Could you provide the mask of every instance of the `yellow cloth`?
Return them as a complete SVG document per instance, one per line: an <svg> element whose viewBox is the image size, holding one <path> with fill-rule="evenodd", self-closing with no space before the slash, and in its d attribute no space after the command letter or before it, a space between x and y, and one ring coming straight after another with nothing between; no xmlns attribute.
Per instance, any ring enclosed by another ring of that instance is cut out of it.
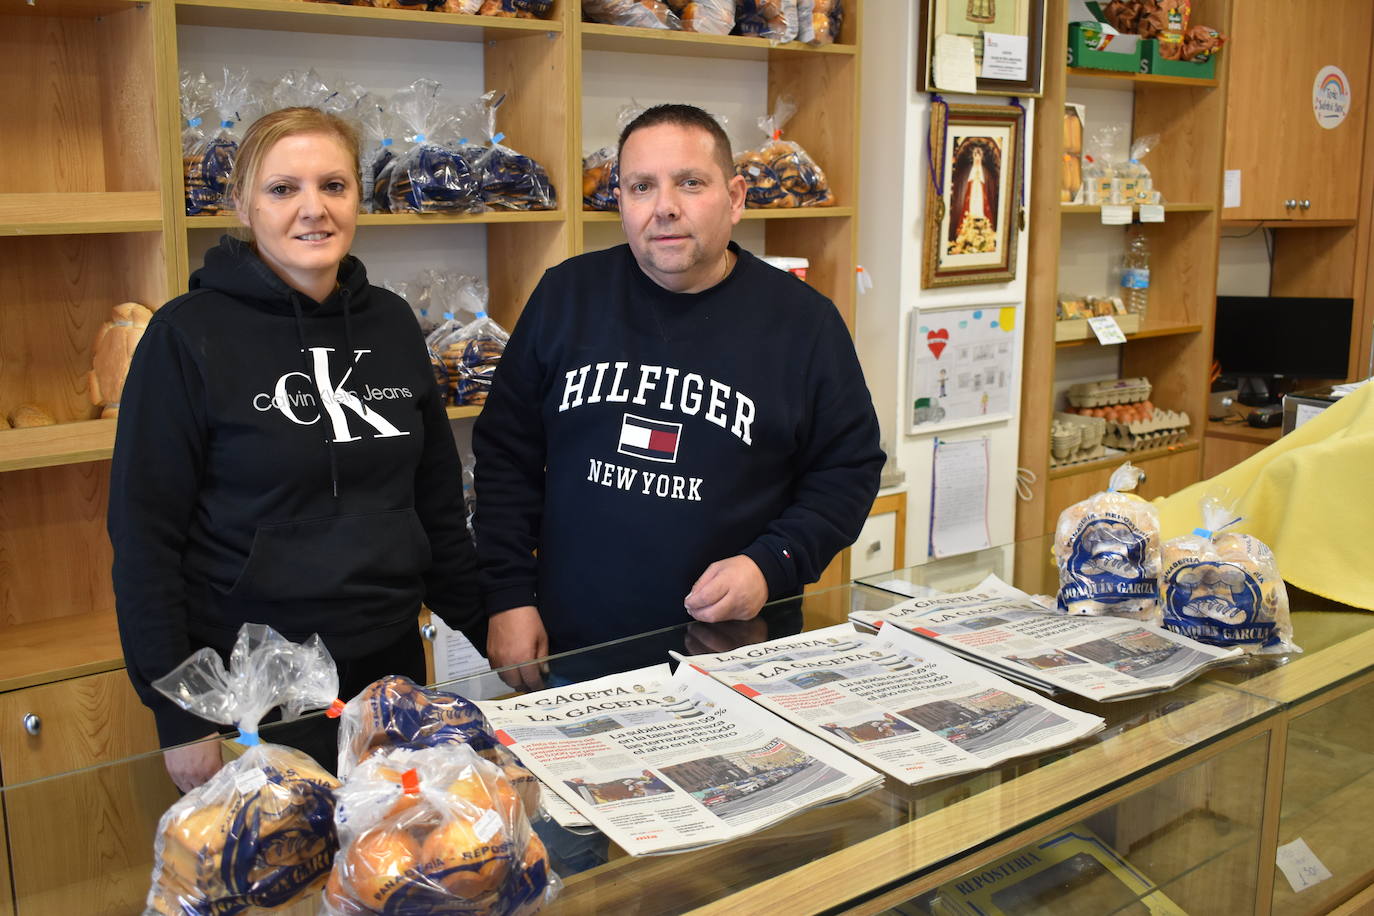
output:
<svg viewBox="0 0 1374 916"><path fill-rule="evenodd" d="M1302 589L1347 605L1374 611L1374 561L1370 544L1374 514L1374 382L1361 387L1270 446L1215 477L1155 501L1160 511L1162 536L1168 540L1201 526L1200 501L1205 496L1228 489L1243 519L1230 529L1254 535L1273 549L1282 578Z"/></svg>

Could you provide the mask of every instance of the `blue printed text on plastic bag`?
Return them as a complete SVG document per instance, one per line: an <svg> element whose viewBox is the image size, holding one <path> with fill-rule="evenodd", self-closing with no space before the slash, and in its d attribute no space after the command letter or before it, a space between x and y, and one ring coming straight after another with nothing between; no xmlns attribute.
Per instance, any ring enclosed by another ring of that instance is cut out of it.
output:
<svg viewBox="0 0 1374 916"><path fill-rule="evenodd" d="M1165 602L1165 625L1171 630L1203 643L1219 645L1255 644L1263 646L1276 644L1275 621L1259 619L1263 603L1260 585L1253 576L1235 564L1211 561L1176 564L1166 575L1164 592Z"/></svg>
<svg viewBox="0 0 1374 916"><path fill-rule="evenodd" d="M1158 598L1158 584L1155 578L1147 573L1146 553L1148 542L1147 536L1126 520L1097 517L1086 522L1074 536L1064 582L1059 593L1060 608L1064 608L1067 601L1093 600L1106 604Z"/></svg>

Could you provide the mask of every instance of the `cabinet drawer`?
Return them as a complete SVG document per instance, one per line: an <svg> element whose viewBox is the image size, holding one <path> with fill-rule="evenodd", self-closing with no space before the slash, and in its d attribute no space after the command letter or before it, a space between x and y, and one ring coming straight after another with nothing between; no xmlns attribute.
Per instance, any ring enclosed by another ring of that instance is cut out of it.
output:
<svg viewBox="0 0 1374 916"><path fill-rule="evenodd" d="M116 670L0 694L0 771L6 784L12 785L134 755L158 747L153 716L139 701L123 670ZM38 734L30 735L25 727L25 717L32 715L38 718Z"/></svg>
<svg viewBox="0 0 1374 916"><path fill-rule="evenodd" d="M851 550L851 576L855 578L877 575L897 568L895 550L898 512L893 511L869 516Z"/></svg>

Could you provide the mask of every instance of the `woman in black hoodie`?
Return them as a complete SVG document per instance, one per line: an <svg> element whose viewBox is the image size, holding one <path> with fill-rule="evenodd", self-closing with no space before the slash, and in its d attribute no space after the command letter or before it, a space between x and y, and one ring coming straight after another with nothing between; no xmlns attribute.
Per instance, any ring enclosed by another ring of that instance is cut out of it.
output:
<svg viewBox="0 0 1374 916"><path fill-rule="evenodd" d="M422 600L455 629L474 623L479 607L474 550L466 528L459 459L417 323L404 299L369 284L362 264L348 253L355 232L360 190L357 135L343 120L308 107L267 114L248 129L240 148L229 191L252 242L225 237L190 278L189 291L158 310L134 356L120 405L108 518L118 619L128 673L143 702L153 710L164 748L203 737L214 727L169 702L150 686L202 645L226 655L242 622L266 623L294 641L319 633L339 664L344 699L386 673L424 679L424 658L416 622ZM218 742L201 742L165 752L169 773L184 791L208 779L219 766ZM318 717L290 739L333 767L333 729Z"/></svg>

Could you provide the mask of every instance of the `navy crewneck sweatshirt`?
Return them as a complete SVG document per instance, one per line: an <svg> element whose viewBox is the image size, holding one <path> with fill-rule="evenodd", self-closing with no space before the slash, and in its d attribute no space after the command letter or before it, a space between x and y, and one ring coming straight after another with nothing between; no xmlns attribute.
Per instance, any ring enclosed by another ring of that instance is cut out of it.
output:
<svg viewBox="0 0 1374 916"><path fill-rule="evenodd" d="M336 658L357 658L386 647L414 625L422 600L454 627L469 625L480 614L475 555L465 524L460 461L417 324L404 299L368 284L363 264L348 256L339 269L339 288L321 304L287 286L246 244L226 237L191 277L190 290L155 313L135 353L121 401L112 467L108 526L115 556L113 573L120 632L129 674L143 701L155 711L163 745L196 738L210 730L207 723L173 705L150 686L201 645L227 651L242 622L267 623L294 641L318 632Z"/></svg>
<svg viewBox="0 0 1374 916"><path fill-rule="evenodd" d="M547 272L520 317L475 432L478 548L488 613L525 605L538 606L554 652L687 621L683 601L696 579L714 561L744 553L760 567L773 599L795 594L856 537L876 493L883 460L876 417L847 328L831 302L795 277L765 264L731 243L738 260L725 280L700 294L677 294L659 287L640 270L627 245L574 258Z"/></svg>

